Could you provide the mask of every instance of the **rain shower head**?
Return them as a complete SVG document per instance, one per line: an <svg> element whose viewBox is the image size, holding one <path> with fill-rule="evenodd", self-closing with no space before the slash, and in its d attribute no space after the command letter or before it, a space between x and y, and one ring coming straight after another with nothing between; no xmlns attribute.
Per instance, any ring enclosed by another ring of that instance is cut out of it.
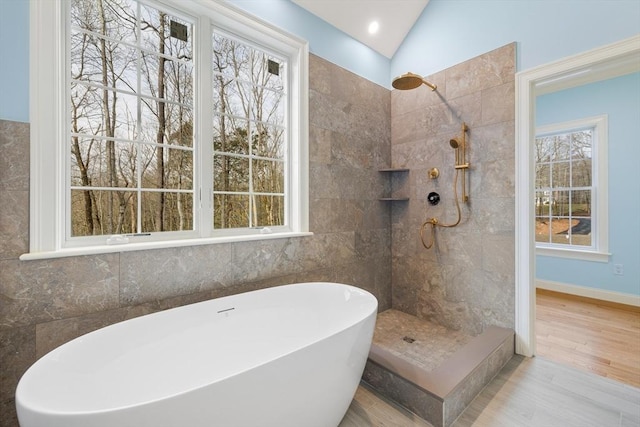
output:
<svg viewBox="0 0 640 427"><path fill-rule="evenodd" d="M417 88L423 84L424 84L431 88L431 90L436 90L437 86L436 85L426 81L423 77L417 74L410 72L408 72L396 78L392 81L392 85L395 89L402 90L411 90Z"/></svg>

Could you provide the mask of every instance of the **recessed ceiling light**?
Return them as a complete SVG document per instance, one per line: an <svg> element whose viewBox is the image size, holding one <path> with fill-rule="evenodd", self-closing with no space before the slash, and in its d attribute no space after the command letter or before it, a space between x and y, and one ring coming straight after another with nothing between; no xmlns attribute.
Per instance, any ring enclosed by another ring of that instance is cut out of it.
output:
<svg viewBox="0 0 640 427"><path fill-rule="evenodd" d="M370 34L376 34L379 29L379 23L376 21L372 21L369 25L368 30Z"/></svg>

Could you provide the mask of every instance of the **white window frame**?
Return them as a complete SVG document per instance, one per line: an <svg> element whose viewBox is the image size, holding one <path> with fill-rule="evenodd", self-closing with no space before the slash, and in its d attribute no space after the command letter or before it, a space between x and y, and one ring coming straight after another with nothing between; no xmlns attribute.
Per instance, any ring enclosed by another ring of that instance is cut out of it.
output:
<svg viewBox="0 0 640 427"><path fill-rule="evenodd" d="M308 43L252 16L226 3L210 0L162 0L157 3L199 18L198 26L202 40L210 37L212 25L249 40L257 41L289 59L289 89L287 102L289 107L289 157L285 186L288 190L287 211L288 226L271 229L232 229L212 231L211 219L198 214L194 218L194 226L199 232L193 237L170 240L171 236L163 237L161 232L155 235L110 240L112 244L107 244L108 236L102 236L100 244L76 247L68 243L65 234L65 180L67 152L64 142L67 117L64 98L67 92L66 49L67 30L64 1L32 0L30 4L30 130L31 141L30 162L30 242L29 253L22 255L20 259L35 259L169 247L185 246L310 235L308 222ZM211 94L211 80L205 76L206 70L201 60L195 73L199 94ZM213 203L211 195L212 178L196 177L197 192L202 192L201 203ZM209 145L212 140L212 129L201 119L193 137ZM202 96L195 100L195 110L203 110L209 101ZM196 165L202 166L203 156L196 153ZM210 42L208 46L199 45L197 49L211 49Z"/></svg>
<svg viewBox="0 0 640 427"><path fill-rule="evenodd" d="M592 185L593 189L592 196L592 247L583 247L576 245L558 245L542 242L535 242L536 255L559 257L602 262L608 262L610 254L608 250L608 115L600 115L576 120L536 127L536 138L552 134L567 133L590 128L594 129L592 145Z"/></svg>

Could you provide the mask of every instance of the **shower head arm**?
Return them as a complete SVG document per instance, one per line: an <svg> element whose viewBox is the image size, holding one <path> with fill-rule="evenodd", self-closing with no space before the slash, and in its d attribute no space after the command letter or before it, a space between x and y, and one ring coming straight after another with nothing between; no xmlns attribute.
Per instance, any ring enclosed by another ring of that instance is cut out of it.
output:
<svg viewBox="0 0 640 427"><path fill-rule="evenodd" d="M424 79L422 79L422 83L430 88L431 88L432 91L435 91L437 89L437 85L433 84L429 82Z"/></svg>

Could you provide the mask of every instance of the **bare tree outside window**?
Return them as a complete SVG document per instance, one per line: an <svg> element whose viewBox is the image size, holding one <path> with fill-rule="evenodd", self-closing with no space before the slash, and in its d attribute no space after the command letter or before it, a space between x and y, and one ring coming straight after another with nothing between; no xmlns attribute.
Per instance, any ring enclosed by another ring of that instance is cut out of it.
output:
<svg viewBox="0 0 640 427"><path fill-rule="evenodd" d="M30 213L34 226L29 248L33 252L95 253L110 252L268 238L267 233L305 235L308 227L308 43L249 16L237 17L225 2L199 2L176 0L38 0L33 3L33 15L43 18L33 35L34 61L51 66L34 69L33 117L31 143L33 158Z"/></svg>
<svg viewBox="0 0 640 427"><path fill-rule="evenodd" d="M192 24L131 0L75 0L71 2L70 109L70 140L71 236L79 236L188 230L193 229L193 119L193 81ZM171 22L184 26L187 33L186 41L170 36Z"/></svg>
<svg viewBox="0 0 640 427"><path fill-rule="evenodd" d="M214 199L214 228L234 228L285 225L285 151L284 78L286 71L283 61L257 48L234 39L228 35L216 32L212 36L213 43L214 99L214 175L213 179Z"/></svg>
<svg viewBox="0 0 640 427"><path fill-rule="evenodd" d="M558 245L581 246L592 246L592 199L594 188L592 180L593 169L592 158L594 129L576 130L537 137L535 141L535 172L536 242Z"/></svg>

